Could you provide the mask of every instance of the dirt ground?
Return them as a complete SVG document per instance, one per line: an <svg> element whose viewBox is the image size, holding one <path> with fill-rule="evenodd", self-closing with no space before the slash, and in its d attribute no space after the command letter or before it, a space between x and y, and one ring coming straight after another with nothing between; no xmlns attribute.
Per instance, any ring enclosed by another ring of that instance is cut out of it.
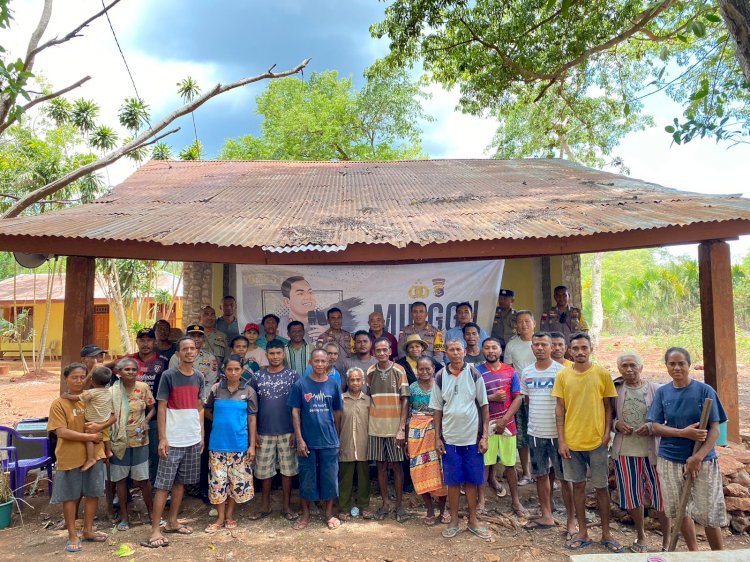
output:
<svg viewBox="0 0 750 562"><path fill-rule="evenodd" d="M404 560L445 559L487 562L538 559L554 561L568 560L568 553L564 548L564 512L554 514L561 525L554 529L530 532L519 528L526 521L513 515L508 496L499 500L489 489L487 506L496 520L485 522L493 533L492 542L484 542L465 531L449 541L440 537L442 526L427 527L420 521L424 513L419 498L409 494L406 499L412 518L402 525L393 520L381 522L358 521L346 523L339 530L327 531L321 516L314 516L309 529L299 532L292 530L289 523L279 515L279 506L274 502L274 515L253 523L247 516L257 509L255 500L237 508L238 529L208 535L202 529L210 522L208 506L193 498L186 498L180 517L196 531L190 536L170 535L171 545L166 549L145 549L137 544L148 537L148 527L138 524L139 516L136 512L131 520L137 522L129 531L114 533L106 544L84 544L84 552L76 554L63 553L66 531L52 530L50 523L61 520L60 508L50 505L43 490L38 497L26 498L30 505L23 508L23 522L16 511L10 528L0 531L0 551L3 560L40 559L51 555L87 560L111 559L121 544L132 545L134 553L126 556L126 560L145 560L168 557L189 560L230 560L243 558L252 553L255 558L274 560ZM0 424L9 425L23 418L47 416L49 404L59 392L59 370L52 369L45 375L24 378L12 363L10 375L0 376ZM647 350L632 339L604 338L596 360L614 371L617 353L634 347L644 356L646 377L665 383L668 379L664 369L660 349ZM742 433L750 433L750 366L741 366L739 376ZM635 539L632 527L613 522L613 537L628 546ZM728 549L750 549L750 535L736 536L726 532L725 543ZM535 485L521 487L522 502L533 513L538 510ZM102 501L96 527L111 530ZM661 546L661 537L655 532L648 532L648 542L654 552ZM606 553L605 549L595 542L580 554ZM600 530L595 523L589 534L594 539L599 538ZM702 380L702 371L696 370L693 375ZM556 491L555 502L562 505L560 495ZM708 550L707 542L701 541L701 549ZM295 492L293 506L299 508ZM376 507L380 499L373 498Z"/></svg>

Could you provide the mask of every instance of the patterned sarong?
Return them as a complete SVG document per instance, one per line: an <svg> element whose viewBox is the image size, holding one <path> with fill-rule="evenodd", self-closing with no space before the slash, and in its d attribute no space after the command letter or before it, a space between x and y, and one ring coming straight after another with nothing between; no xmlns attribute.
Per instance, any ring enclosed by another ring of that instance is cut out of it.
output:
<svg viewBox="0 0 750 562"><path fill-rule="evenodd" d="M442 470L439 455L436 450L435 433L433 421L433 417L429 415L413 415L409 423L408 450L410 461L410 472L415 490L418 494L431 493L436 496L442 496L447 495L447 489L443 483Z"/></svg>

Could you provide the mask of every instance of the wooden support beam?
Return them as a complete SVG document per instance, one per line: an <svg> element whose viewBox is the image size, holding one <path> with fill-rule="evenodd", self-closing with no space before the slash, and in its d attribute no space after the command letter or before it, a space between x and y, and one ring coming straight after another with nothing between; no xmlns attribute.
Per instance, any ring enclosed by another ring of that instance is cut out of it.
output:
<svg viewBox="0 0 750 562"><path fill-rule="evenodd" d="M93 312L95 277L95 259L90 257L68 256L66 266L66 276L61 359L61 369L72 362L80 361L80 351L83 346L92 342L93 334ZM61 390L65 388L61 371Z"/></svg>
<svg viewBox="0 0 750 562"><path fill-rule="evenodd" d="M704 365L704 381L716 390L729 419L727 423L727 440L740 443L739 426L738 379L737 366L730 247L725 241L703 241L699 246L699 275Z"/></svg>

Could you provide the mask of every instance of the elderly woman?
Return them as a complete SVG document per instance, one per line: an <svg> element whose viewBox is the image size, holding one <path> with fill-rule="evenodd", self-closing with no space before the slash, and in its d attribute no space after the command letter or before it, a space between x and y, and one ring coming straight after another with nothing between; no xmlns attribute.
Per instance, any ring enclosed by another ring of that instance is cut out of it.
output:
<svg viewBox="0 0 750 562"><path fill-rule="evenodd" d="M119 361L117 365L119 380L112 385L111 390L116 420L111 433L113 455L110 460L110 480L115 484L120 507L120 520L117 525L118 531L125 531L130 528L127 505L128 488L126 479L130 476L135 485L139 487L150 517L152 510L152 492L149 477L149 423L155 414L155 400L147 383L137 381L139 365L132 357L125 357Z"/></svg>
<svg viewBox="0 0 750 562"><path fill-rule="evenodd" d="M719 425L728 419L714 389L707 385L690 377L691 357L685 349L674 346L665 352L665 363L672 382L661 386L656 392L647 417L654 435L661 436L658 455L658 472L661 481L665 512L669 518L676 518L682 485L686 476L692 477L694 484L680 531L690 551L698 550L695 527L695 522L703 525L711 550L723 550L721 529L727 522L727 518L720 469L714 446L719 434ZM713 400L706 431L698 428L704 401L709 398Z"/></svg>
<svg viewBox="0 0 750 562"><path fill-rule="evenodd" d="M436 496L439 504L439 514L441 522L450 523L450 516L445 513L447 490L443 483L439 454L437 453L433 417L434 410L429 407L430 397L434 381L434 363L431 357L423 356L416 361L417 380L410 385L408 433L408 452L411 476L415 491L422 497L427 512L423 522L430 527L436 523L434 506L432 496Z"/></svg>

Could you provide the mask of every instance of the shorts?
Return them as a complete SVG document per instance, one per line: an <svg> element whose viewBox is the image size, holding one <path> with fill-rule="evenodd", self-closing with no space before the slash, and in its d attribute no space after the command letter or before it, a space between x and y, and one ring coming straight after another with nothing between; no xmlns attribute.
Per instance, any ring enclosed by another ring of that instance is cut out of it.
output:
<svg viewBox="0 0 750 562"><path fill-rule="evenodd" d="M651 506L658 512L663 511L663 501L660 482L656 467L651 464L648 457L619 456L613 459L617 484L620 509L635 509L644 505L644 498L646 490L651 500Z"/></svg>
<svg viewBox="0 0 750 562"><path fill-rule="evenodd" d="M277 465L282 475L290 477L294 476L298 474L298 463L296 449L289 445L290 438L294 435L290 433L288 434L260 436L261 447L256 451L255 472L256 479L265 479L273 477L277 472Z"/></svg>
<svg viewBox="0 0 750 562"><path fill-rule="evenodd" d="M484 455L480 453L476 444L463 446L457 446L445 444L446 453L442 456L444 484L448 486L457 486L463 484L471 484L479 486L483 485L485 480L484 469Z"/></svg>
<svg viewBox="0 0 750 562"><path fill-rule="evenodd" d="M529 447L527 430L528 426L528 406L524 399L515 415L517 435L516 434L517 440L516 444L518 449L526 448Z"/></svg>
<svg viewBox="0 0 750 562"><path fill-rule="evenodd" d="M728 518L726 510L718 459L704 461L693 486L686 510L686 515L703 527L716 528L725 527L728 523ZM685 464L675 462L662 458L658 458L657 468L661 481L661 488L663 495L665 514L671 518L675 518L684 479L683 475Z"/></svg>
<svg viewBox="0 0 750 562"><path fill-rule="evenodd" d="M238 452L229 452L209 451L208 458L210 472L208 482L208 492L210 504L222 504L230 497L237 503L244 503L254 498L254 493L252 463L248 462L246 456L246 451Z"/></svg>
<svg viewBox="0 0 750 562"><path fill-rule="evenodd" d="M602 446L591 451L570 451L571 459L562 459L562 463L565 480L574 483L586 482L587 466L591 467L591 480L594 487L600 489L608 487L608 450L607 446Z"/></svg>
<svg viewBox="0 0 750 562"><path fill-rule="evenodd" d="M498 461L506 467L514 467L516 463L517 448L516 445L516 436L498 435L490 435L488 438L488 449L484 455L484 466L490 466L495 465Z"/></svg>
<svg viewBox="0 0 750 562"><path fill-rule="evenodd" d="M156 477L154 485L155 489L170 490L175 483L186 485L194 484L198 483L200 476L200 468L201 446L200 442L193 445L184 447L177 447L169 446L167 458L160 458Z"/></svg>
<svg viewBox="0 0 750 562"><path fill-rule="evenodd" d="M104 496L105 490L105 466L103 461L99 460L90 468L86 471L81 471L80 467L68 470L57 470L55 474L54 481L53 492L50 501L53 504L60 504L64 502L77 500L82 497L100 497Z"/></svg>
<svg viewBox="0 0 750 562"><path fill-rule="evenodd" d="M140 447L126 448L122 459L118 459L114 453L110 460L110 481L117 482L129 476L135 481L149 480L149 445L145 445Z"/></svg>
<svg viewBox="0 0 750 562"><path fill-rule="evenodd" d="M404 449L396 444L395 437L390 437L368 436L368 446L367 457L369 461L386 462L401 462L405 459Z"/></svg>
<svg viewBox="0 0 750 562"><path fill-rule="evenodd" d="M309 501L324 501L336 499L339 495L338 476L338 448L326 448L322 449L308 449L308 457L298 456L299 470L299 492L302 499Z"/></svg>
<svg viewBox="0 0 750 562"><path fill-rule="evenodd" d="M550 468L554 469L556 477L563 478L562 458L560 457L558 447L558 439L554 438L539 438L529 435L528 439L532 472L533 477L541 477L549 474Z"/></svg>

